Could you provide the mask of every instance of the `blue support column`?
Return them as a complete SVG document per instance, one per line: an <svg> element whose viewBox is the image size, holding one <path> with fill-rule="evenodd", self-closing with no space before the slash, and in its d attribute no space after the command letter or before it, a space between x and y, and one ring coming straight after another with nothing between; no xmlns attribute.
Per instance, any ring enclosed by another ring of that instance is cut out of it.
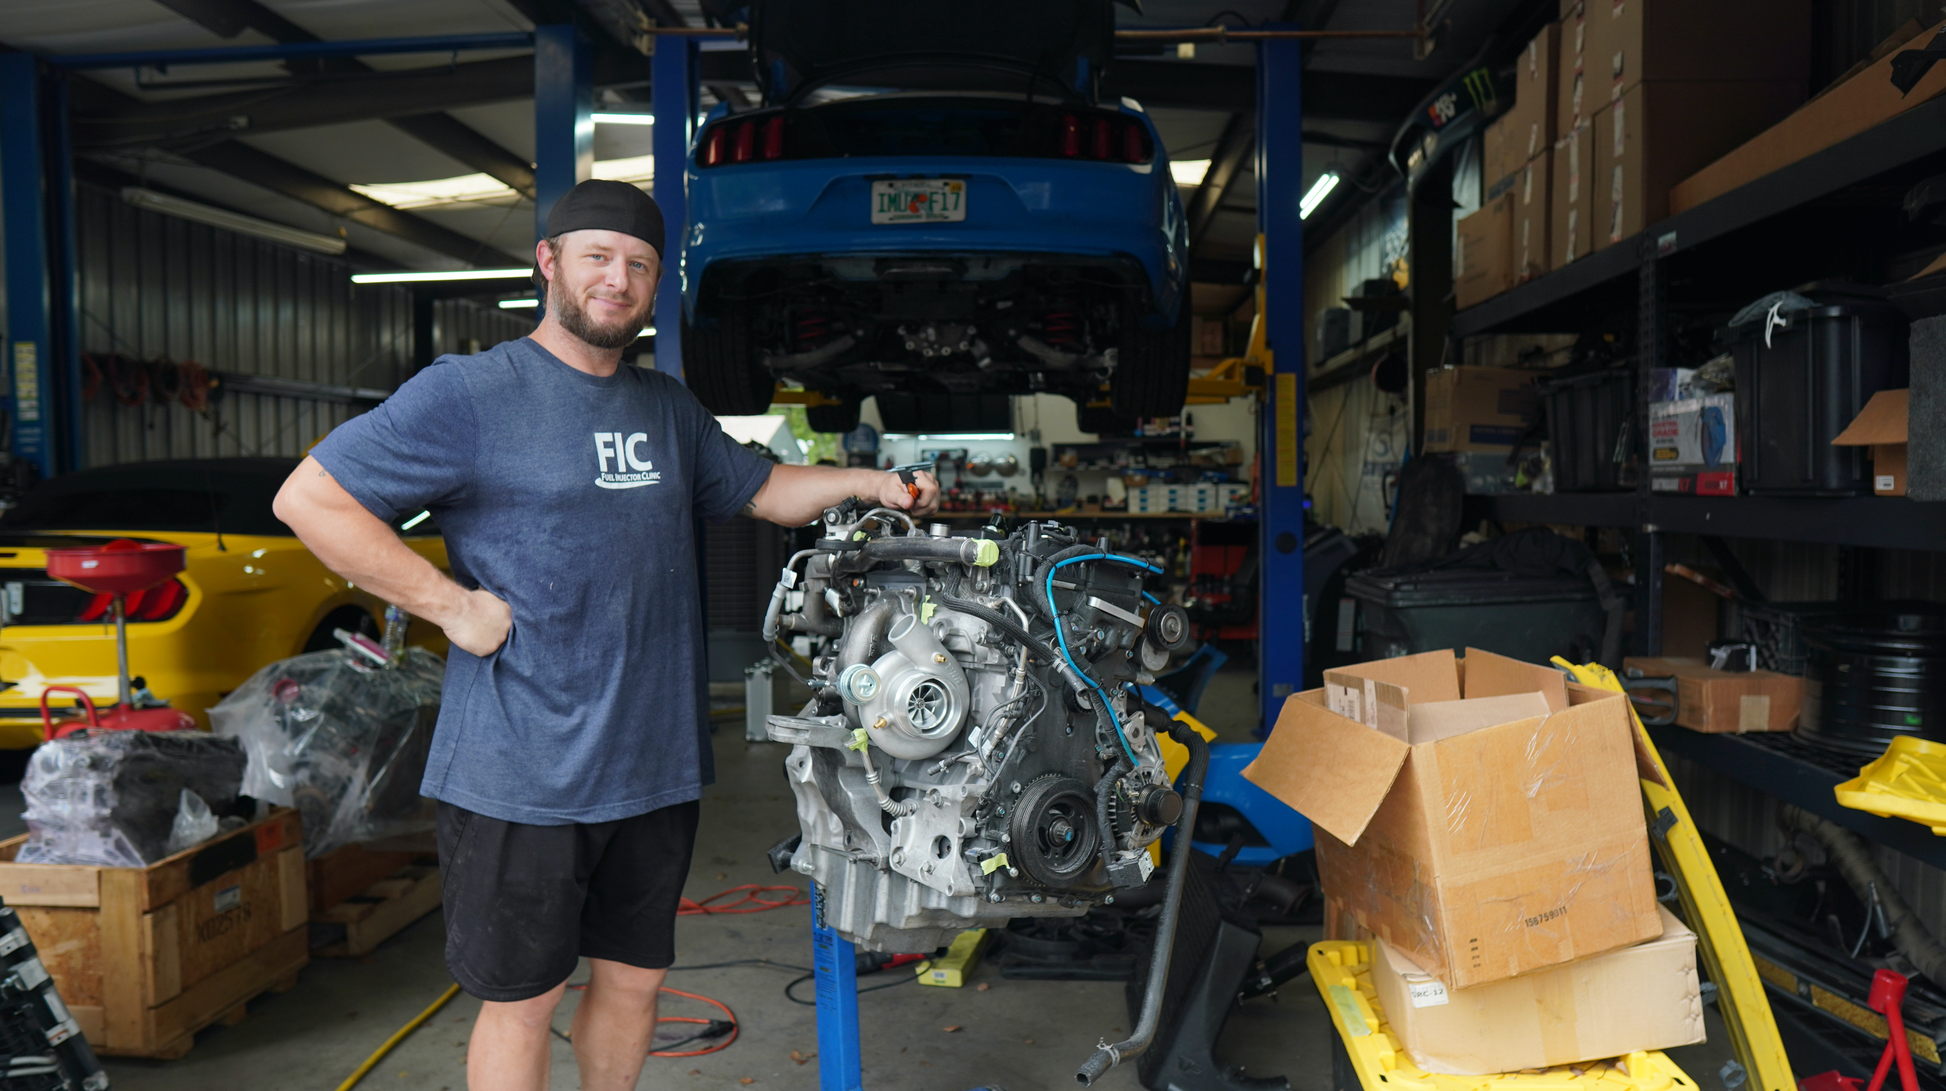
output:
<svg viewBox="0 0 1946 1091"><path fill-rule="evenodd" d="M1303 469L1305 347L1303 301L1303 231L1299 205L1304 189L1301 113L1301 41L1287 39L1260 42L1257 65L1258 123L1255 158L1260 229L1263 234L1266 332L1274 363L1260 423L1260 518L1259 687L1264 729L1272 729L1286 697L1302 688L1305 626L1309 603L1304 602L1304 504Z"/></svg>
<svg viewBox="0 0 1946 1091"><path fill-rule="evenodd" d="M592 49L588 40L571 24L537 26L534 36L536 152L536 242L544 237L547 215L557 200L576 184L593 176L593 126Z"/></svg>
<svg viewBox="0 0 1946 1091"><path fill-rule="evenodd" d="M661 37L656 42L652 71L654 180L652 193L664 216L666 237L663 271L654 312L656 334L655 355L656 369L681 380L682 257L687 216L684 180L687 157L695 123L696 103L697 44L682 37Z"/></svg>
<svg viewBox="0 0 1946 1091"><path fill-rule="evenodd" d="M12 428L12 455L33 463L41 476L50 476L57 470L53 440L52 373L62 341L59 315L66 291L58 282L47 217L66 202L50 202L40 63L31 53L0 54L0 217L4 217L7 307L6 354L0 365Z"/></svg>
<svg viewBox="0 0 1946 1091"><path fill-rule="evenodd" d="M862 1091L861 1041L857 995L855 946L824 925L824 892L822 886L812 883L813 959L818 1041L819 1091Z"/></svg>

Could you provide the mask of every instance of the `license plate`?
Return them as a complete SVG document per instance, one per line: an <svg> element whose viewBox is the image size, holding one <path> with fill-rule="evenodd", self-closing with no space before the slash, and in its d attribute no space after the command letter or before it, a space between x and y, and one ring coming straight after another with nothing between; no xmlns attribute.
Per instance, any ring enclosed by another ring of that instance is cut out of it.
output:
<svg viewBox="0 0 1946 1091"><path fill-rule="evenodd" d="M876 224L959 222L966 218L964 181L947 179L920 179L916 180L876 181L872 183L871 223Z"/></svg>

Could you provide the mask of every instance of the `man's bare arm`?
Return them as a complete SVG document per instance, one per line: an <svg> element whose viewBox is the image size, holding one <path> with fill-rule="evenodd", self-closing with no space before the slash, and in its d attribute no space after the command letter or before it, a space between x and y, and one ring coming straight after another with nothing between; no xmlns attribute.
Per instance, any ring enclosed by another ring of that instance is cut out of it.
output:
<svg viewBox="0 0 1946 1091"><path fill-rule="evenodd" d="M930 515L937 510L939 486L932 474L921 471L915 475L919 494L915 501L898 474L872 469L778 464L744 509L745 514L787 526L801 526L818 518L824 510L854 495L881 506L907 511L916 516Z"/></svg>
<svg viewBox="0 0 1946 1091"><path fill-rule="evenodd" d="M508 604L487 592L462 588L405 544L393 530L363 507L315 460L307 457L281 487L273 505L274 512L327 567L357 586L439 626L453 644L476 655L488 655L503 643L512 623Z"/></svg>

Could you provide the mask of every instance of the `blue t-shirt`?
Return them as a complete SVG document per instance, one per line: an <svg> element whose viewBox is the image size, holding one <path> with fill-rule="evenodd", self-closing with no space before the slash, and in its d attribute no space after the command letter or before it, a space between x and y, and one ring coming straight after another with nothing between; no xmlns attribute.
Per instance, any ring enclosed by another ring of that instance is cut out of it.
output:
<svg viewBox="0 0 1946 1091"><path fill-rule="evenodd" d="M713 775L693 515L721 522L738 513L767 478L772 463L735 443L680 382L655 371L625 366L606 379L575 370L528 338L469 357L443 356L374 409L336 429L310 453L370 512L388 522L429 509L444 535L454 579L465 588L483 588L511 604L512 628L502 648L482 658L453 647L422 792L427 795L502 820L541 825L605 822L698 798Z"/></svg>

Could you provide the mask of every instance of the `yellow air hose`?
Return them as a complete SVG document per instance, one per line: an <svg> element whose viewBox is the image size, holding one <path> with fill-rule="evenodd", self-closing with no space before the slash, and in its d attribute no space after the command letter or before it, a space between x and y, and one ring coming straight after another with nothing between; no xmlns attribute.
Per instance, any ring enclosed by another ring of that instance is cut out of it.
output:
<svg viewBox="0 0 1946 1091"><path fill-rule="evenodd" d="M453 984L434 1002L391 1036L370 1056L338 1087L336 1091L349 1091L357 1084L397 1045L434 1015L459 992L459 985Z"/></svg>

